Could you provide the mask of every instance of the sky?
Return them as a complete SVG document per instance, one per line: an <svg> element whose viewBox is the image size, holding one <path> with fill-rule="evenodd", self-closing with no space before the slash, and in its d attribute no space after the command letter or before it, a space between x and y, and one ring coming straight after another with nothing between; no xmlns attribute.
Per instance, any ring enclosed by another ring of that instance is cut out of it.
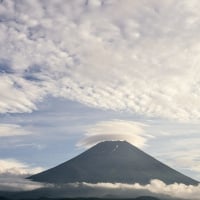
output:
<svg viewBox="0 0 200 200"><path fill-rule="evenodd" d="M126 140L151 155L179 171L195 179L200 181L200 134L200 55L200 2L196 0L92 0L0 0L0 167L0 177L6 174L21 175L36 173L59 164L79 154L96 143L106 140Z"/></svg>

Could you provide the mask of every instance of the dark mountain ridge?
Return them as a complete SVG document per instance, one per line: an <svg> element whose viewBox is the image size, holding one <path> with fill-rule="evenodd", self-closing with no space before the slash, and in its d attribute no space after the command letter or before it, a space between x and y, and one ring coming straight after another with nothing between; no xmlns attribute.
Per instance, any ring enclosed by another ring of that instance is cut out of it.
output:
<svg viewBox="0 0 200 200"><path fill-rule="evenodd" d="M166 184L181 183L188 185L197 185L198 182L186 176L171 168L157 160L125 141L106 141L98 144L76 157L55 167L40 173L32 176L28 178L34 181L50 183L55 183L59 184L66 183L82 182L95 183L102 182L117 183L115 182L124 183L134 183L147 184L153 179L158 179L166 183Z"/></svg>

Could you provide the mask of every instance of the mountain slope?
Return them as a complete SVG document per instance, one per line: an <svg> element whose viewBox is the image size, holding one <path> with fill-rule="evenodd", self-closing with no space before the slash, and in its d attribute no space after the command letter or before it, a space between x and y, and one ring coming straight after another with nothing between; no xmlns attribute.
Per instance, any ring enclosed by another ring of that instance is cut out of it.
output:
<svg viewBox="0 0 200 200"><path fill-rule="evenodd" d="M194 185L198 184L198 182L176 171L162 163L125 141L106 141L98 144L76 157L58 166L30 177L28 178L34 181L44 182L51 183L61 183L84 182L94 183L103 182L109 182L113 183L117 182L124 183L133 183L148 184L151 179L157 179L161 180L167 184L178 183L183 183L187 185Z"/></svg>

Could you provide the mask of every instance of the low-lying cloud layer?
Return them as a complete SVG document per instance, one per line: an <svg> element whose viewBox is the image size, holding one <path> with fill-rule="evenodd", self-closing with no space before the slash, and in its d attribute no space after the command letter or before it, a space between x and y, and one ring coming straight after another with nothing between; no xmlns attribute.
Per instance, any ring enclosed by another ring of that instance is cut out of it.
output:
<svg viewBox="0 0 200 200"><path fill-rule="evenodd" d="M35 190L41 188L49 187L50 185L42 183L36 182L31 181L25 178L27 176L8 174L0 174L0 191L12 191L10 192L17 191L28 191Z"/></svg>
<svg viewBox="0 0 200 200"><path fill-rule="evenodd" d="M55 1L37 0L33 1L3 0L0 4L0 91L0 113L30 112L37 109L37 102L42 100L47 94L78 101L87 105L104 109L121 110L127 110L140 115L183 120L200 119L200 111L199 107L200 95L199 43L200 39L199 33L200 27L199 23L200 17L199 11L200 5L199 1L193 0L168 0L164 1L146 0L115 0L91 0L70 0L66 3L62 0Z"/></svg>
<svg viewBox="0 0 200 200"><path fill-rule="evenodd" d="M32 167L26 164L21 162L14 159L0 159L0 191L24 191L33 190L41 188L46 187L46 184L41 183L33 182L25 178L33 174L41 172L44 169L40 167Z"/></svg>
<svg viewBox="0 0 200 200"><path fill-rule="evenodd" d="M23 193L24 197L32 195L32 196L37 198L42 196L51 197L96 197L106 197L110 196L115 197L131 198L148 195L149 196L154 196L160 198L171 199L177 198L191 200L200 200L200 185L195 186L173 183L175 184L167 185L161 181L156 179L151 181L148 185L141 185L137 183L133 184L115 183L100 183L94 184L82 182L80 183L73 183L56 185L50 184L46 184L37 182L33 182L22 177L16 176L8 177L10 176L2 177L1 175L0 179L3 180L0 184L0 191L33 191L30 193Z"/></svg>
<svg viewBox="0 0 200 200"><path fill-rule="evenodd" d="M137 183L133 184L112 183L96 183L98 184L82 183L84 187L90 187L94 189L98 189L102 190L104 189L107 193L107 194L111 193L112 190L114 196L115 195L124 195L127 197L135 196L135 194L140 193L140 195L144 194L148 194L149 191L152 194L160 196L163 195L180 198L183 199L200 199L200 185L196 186L180 184L176 183L168 185L167 185L163 182L159 180L155 179L150 182L150 184L145 185L141 185Z"/></svg>

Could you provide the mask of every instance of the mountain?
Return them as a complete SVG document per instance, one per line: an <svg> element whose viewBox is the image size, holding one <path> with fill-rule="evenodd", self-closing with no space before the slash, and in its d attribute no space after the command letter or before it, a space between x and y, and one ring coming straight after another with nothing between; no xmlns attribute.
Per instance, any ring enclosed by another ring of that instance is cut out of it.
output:
<svg viewBox="0 0 200 200"><path fill-rule="evenodd" d="M158 179L168 184L179 183L183 183L187 185L197 185L198 182L178 172L157 160L125 141L106 141L98 144L76 157L55 167L30 177L28 178L34 181L50 183L63 183L84 182L93 183L104 182L117 183L115 182L126 183L133 183L148 184L151 179Z"/></svg>

